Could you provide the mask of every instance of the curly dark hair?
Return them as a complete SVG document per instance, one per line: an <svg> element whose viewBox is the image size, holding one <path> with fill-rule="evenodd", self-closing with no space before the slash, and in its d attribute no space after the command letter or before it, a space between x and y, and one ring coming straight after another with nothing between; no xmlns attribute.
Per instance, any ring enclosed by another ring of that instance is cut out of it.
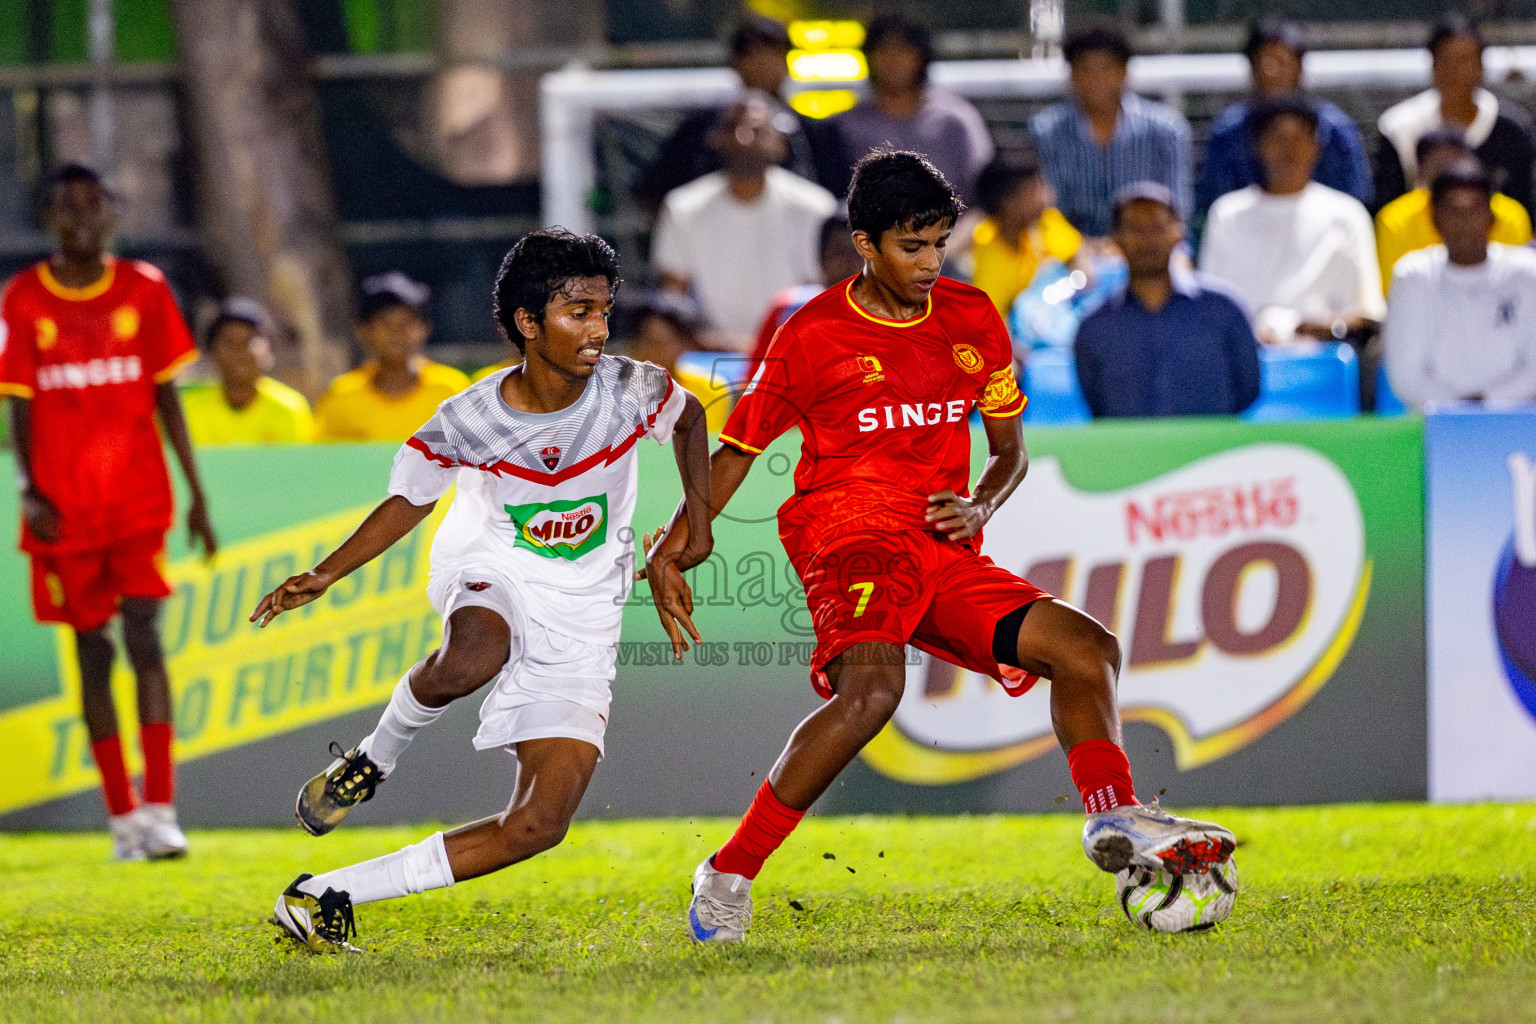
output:
<svg viewBox="0 0 1536 1024"><path fill-rule="evenodd" d="M848 199L848 218L852 231L864 231L877 246L884 232L892 227L908 227L919 230L940 223L955 224L965 207L954 188L926 157L914 152L877 150L860 159L854 169Z"/></svg>
<svg viewBox="0 0 1536 1024"><path fill-rule="evenodd" d="M513 320L518 309L526 309L537 323L542 323L547 302L570 279L602 276L616 295L620 283L618 255L607 242L595 234L579 235L558 226L532 232L519 240L505 256L498 271L493 290L493 316L511 344L524 351L524 341Z"/></svg>

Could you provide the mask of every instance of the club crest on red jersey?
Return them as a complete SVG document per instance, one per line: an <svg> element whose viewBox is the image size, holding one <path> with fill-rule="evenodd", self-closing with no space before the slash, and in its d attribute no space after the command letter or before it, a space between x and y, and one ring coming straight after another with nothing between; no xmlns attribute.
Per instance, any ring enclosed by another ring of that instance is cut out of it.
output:
<svg viewBox="0 0 1536 1024"><path fill-rule="evenodd" d="M111 316L111 326L115 339L120 342L128 342L133 340L138 334L141 324L141 318L137 309L129 305L123 305L114 310Z"/></svg>
<svg viewBox="0 0 1536 1024"><path fill-rule="evenodd" d="M877 357L860 355L856 357L857 366L864 374L863 383L868 384L885 380L882 365Z"/></svg>
<svg viewBox="0 0 1536 1024"><path fill-rule="evenodd" d="M40 317L35 322L34 326L37 348L41 351L46 351L50 349L56 344L59 335L57 324L51 317Z"/></svg>
<svg viewBox="0 0 1536 1024"><path fill-rule="evenodd" d="M560 448L555 446L552 446L541 449L540 456L544 464L549 470L553 471L557 468L562 452Z"/></svg>
<svg viewBox="0 0 1536 1024"><path fill-rule="evenodd" d="M984 367L984 361L980 353L975 347L968 344L954 344L952 348L953 359L958 367L967 374L973 374L978 372Z"/></svg>

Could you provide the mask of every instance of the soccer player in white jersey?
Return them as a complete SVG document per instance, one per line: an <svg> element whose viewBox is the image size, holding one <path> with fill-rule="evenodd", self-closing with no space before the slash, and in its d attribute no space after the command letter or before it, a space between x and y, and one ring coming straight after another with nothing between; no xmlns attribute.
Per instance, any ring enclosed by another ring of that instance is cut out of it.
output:
<svg viewBox="0 0 1536 1024"><path fill-rule="evenodd" d="M684 554L651 557L647 572L661 620L679 659L698 634L691 621L691 594L681 572L707 557L712 547L708 513L709 471L705 417L699 402L655 365L602 354L618 271L617 255L601 238L552 229L526 235L504 259L495 286L495 320L525 358L445 401L397 453L386 498L333 554L264 597L251 618L261 624L304 604L387 549L424 519L453 484L458 490L433 542L428 596L444 620L443 645L404 675L373 732L345 753L332 744L337 759L299 792L296 811L300 824L315 836L327 833L389 777L416 732L438 718L449 703L492 683L481 709L476 748L506 747L520 762L514 792L507 810L376 859L314 876L302 873L278 898L273 923L314 953L352 951L354 905L453 885L522 861L561 843L603 749L623 606L632 569L631 521L637 490L637 440L672 441L686 494L686 514L695 540Z"/></svg>

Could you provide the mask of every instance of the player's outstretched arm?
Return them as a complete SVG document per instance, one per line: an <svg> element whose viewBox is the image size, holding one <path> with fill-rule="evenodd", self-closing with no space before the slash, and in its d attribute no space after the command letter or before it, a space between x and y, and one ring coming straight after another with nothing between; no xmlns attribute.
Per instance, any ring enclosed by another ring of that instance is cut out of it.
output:
<svg viewBox="0 0 1536 1024"><path fill-rule="evenodd" d="M673 433L673 444L684 493L678 513L688 528L686 544L680 549L653 550L653 537L644 538L647 561L646 574L663 628L672 644L677 660L689 649L688 636L697 644L702 639L691 619L693 608L691 590L682 573L708 558L713 546L709 509L711 468L705 413L697 398L688 393L683 411Z"/></svg>
<svg viewBox="0 0 1536 1024"><path fill-rule="evenodd" d="M712 551L713 541L710 509L712 466L708 445L707 421L704 409L696 397L689 393L672 440L684 492L676 518L680 515L689 527L685 545L677 559L679 568L686 570L704 561Z"/></svg>
<svg viewBox="0 0 1536 1024"><path fill-rule="evenodd" d="M212 558L218 547L195 461L189 432L186 424L178 389L173 380L156 385L156 405L163 428L170 441L188 485L191 501L187 517L189 540L202 545L206 558Z"/></svg>
<svg viewBox="0 0 1536 1024"><path fill-rule="evenodd" d="M9 400L11 433L23 516L35 536L46 543L57 540L61 524L59 512L50 499L36 489L32 474L32 460L30 400L13 396Z"/></svg>
<svg viewBox="0 0 1536 1024"><path fill-rule="evenodd" d="M249 620L263 627L280 613L300 607L318 598L332 585L382 553L412 530L431 513L436 503L416 506L399 495L392 495L379 504L347 539L311 571L291 577L260 601Z"/></svg>
<svg viewBox="0 0 1536 1024"><path fill-rule="evenodd" d="M970 497L963 499L947 488L930 497L925 519L955 542L974 537L1016 488L1027 472L1028 458L1023 438L1021 417L994 418L983 415L982 419L989 443L989 457Z"/></svg>
<svg viewBox="0 0 1536 1024"><path fill-rule="evenodd" d="M730 445L721 443L710 456L708 516L711 520L720 515L747 476L756 457ZM657 553L680 553L688 546L691 536L685 495L668 523L653 534L645 535L647 550ZM636 581L648 578L647 567L642 567L635 575Z"/></svg>

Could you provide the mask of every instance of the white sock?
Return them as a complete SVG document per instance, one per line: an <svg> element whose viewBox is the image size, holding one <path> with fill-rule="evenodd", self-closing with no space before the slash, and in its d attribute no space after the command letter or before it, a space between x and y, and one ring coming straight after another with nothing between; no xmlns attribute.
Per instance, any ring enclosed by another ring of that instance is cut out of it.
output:
<svg viewBox="0 0 1536 1024"><path fill-rule="evenodd" d="M301 891L320 897L328 888L347 893L354 905L372 902L455 885L442 832L437 832L419 843L404 847L400 851L313 877L300 884Z"/></svg>
<svg viewBox="0 0 1536 1024"><path fill-rule="evenodd" d="M367 754L386 776L393 770L400 756L409 745L417 731L435 721L447 708L428 708L417 700L411 690L408 673L399 682L374 731L360 742L359 750Z"/></svg>

